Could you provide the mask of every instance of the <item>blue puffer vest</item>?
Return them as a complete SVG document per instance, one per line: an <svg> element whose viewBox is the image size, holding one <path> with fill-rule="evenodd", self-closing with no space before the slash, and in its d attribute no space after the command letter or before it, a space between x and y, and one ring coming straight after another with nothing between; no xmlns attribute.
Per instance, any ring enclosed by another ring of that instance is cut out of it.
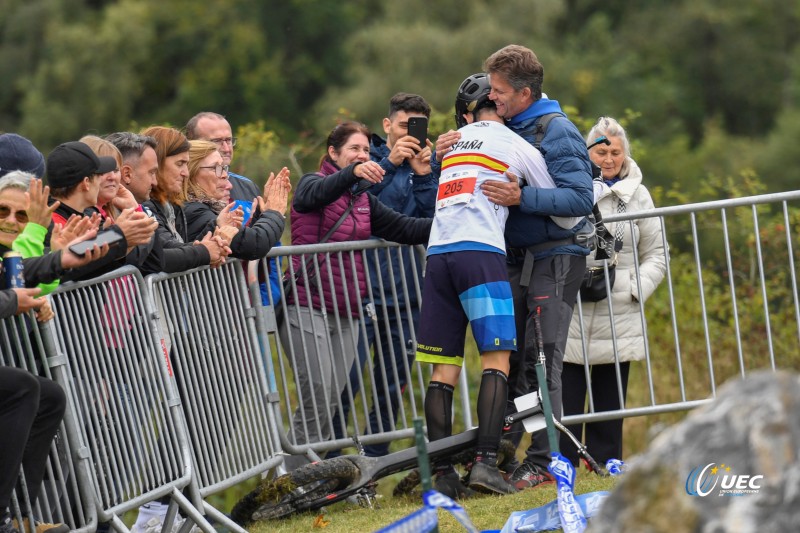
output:
<svg viewBox="0 0 800 533"><path fill-rule="evenodd" d="M352 256L344 253L340 264L336 255L332 253L330 268L332 280L329 276L326 254L318 254L317 258L321 275L318 279L313 260L307 256L310 290L305 287L302 272L302 259L299 255L292 258L294 270L297 274L297 302L303 306L308 306L308 293L311 293L312 306L317 309L322 309L324 301L326 311L332 312L338 308L340 315L347 316L347 307L345 299L345 289L350 303L350 315L356 317L359 311L358 294L363 298L366 294L366 279L362 255L358 252ZM291 213L291 232L293 245L317 244L337 222L348 208L350 202L354 202L354 207L347 217L326 242L341 242L370 239L371 231L371 212L368 194L353 195L349 190L336 200L319 211L299 213L293 207ZM340 170L326 160L321 167L318 176L328 176ZM358 285L350 283L354 263L358 280ZM342 273L348 282L346 288L342 284ZM335 288L336 308L334 303L331 285ZM321 280L322 294L318 290ZM288 302L293 302L294 298L289 298Z"/></svg>

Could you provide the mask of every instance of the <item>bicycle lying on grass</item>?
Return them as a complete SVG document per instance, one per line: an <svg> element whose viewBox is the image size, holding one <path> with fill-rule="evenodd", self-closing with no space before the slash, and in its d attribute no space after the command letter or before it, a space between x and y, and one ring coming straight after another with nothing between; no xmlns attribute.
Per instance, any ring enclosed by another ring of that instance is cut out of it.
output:
<svg viewBox="0 0 800 533"><path fill-rule="evenodd" d="M245 524L255 521L282 518L296 513L318 509L354 496L361 502L371 502L379 479L400 472L412 469L417 465L417 448L410 448L380 457L369 457L358 455L346 455L320 461L306 465L275 479L262 481L259 486L240 500L232 510L232 517L237 523ZM462 433L428 443L428 455L431 460L447 457L455 464L470 466L474 459L474 449L477 442L478 428L476 427ZM609 475L604 467L599 466L579 440L557 420L553 420L555 426L571 440L589 470L603 477ZM506 416L505 421L507 427L543 414L541 406L536 398L535 406ZM393 494L397 496L409 493L420 481L418 472L414 471L398 483ZM497 463L502 466L514 458L514 446L510 441L502 440ZM538 393L532 393L522 398L538 397Z"/></svg>

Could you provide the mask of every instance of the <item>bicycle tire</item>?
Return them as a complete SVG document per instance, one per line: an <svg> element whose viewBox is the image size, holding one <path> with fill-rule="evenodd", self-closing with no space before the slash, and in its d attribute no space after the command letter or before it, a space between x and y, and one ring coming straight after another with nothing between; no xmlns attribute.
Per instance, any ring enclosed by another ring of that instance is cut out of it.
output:
<svg viewBox="0 0 800 533"><path fill-rule="evenodd" d="M252 522L252 516L261 504L258 498L261 493L261 488L259 486L241 498L233 507L230 514L232 520L241 526L246 526Z"/></svg>
<svg viewBox="0 0 800 533"><path fill-rule="evenodd" d="M321 508L326 504L325 495L346 487L359 478L361 472L355 464L344 457L338 457L333 459L320 461L299 468L285 475L275 479L271 486L277 489L277 493L272 495L271 500L265 503L262 495L261 504L251 515L252 521L267 520L286 517L296 512Z"/></svg>

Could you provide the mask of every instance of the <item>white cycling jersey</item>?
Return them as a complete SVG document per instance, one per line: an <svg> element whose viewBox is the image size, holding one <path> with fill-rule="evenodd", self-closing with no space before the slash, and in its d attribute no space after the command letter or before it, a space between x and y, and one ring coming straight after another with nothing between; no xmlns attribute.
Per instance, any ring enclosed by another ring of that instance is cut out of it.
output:
<svg viewBox="0 0 800 533"><path fill-rule="evenodd" d="M540 152L521 137L499 122L489 121L479 121L460 128L461 138L443 159L434 219L428 246L428 254L465 250L485 250L493 248L505 254L504 228L508 213L508 208L491 203L481 190L481 184L489 180L507 181L506 170L523 179L531 186L543 188L552 188L556 186L548 172L544 159Z"/></svg>

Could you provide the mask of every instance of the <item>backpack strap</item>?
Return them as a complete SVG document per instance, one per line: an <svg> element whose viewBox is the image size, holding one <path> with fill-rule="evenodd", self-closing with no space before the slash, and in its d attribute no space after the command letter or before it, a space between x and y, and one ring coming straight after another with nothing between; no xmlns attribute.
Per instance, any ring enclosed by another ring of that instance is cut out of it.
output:
<svg viewBox="0 0 800 533"><path fill-rule="evenodd" d="M551 112L553 113L548 113L537 118L535 122L536 127L532 145L544 155L544 153L541 148L541 143L545 135L550 122L556 117L562 114L557 112Z"/></svg>

